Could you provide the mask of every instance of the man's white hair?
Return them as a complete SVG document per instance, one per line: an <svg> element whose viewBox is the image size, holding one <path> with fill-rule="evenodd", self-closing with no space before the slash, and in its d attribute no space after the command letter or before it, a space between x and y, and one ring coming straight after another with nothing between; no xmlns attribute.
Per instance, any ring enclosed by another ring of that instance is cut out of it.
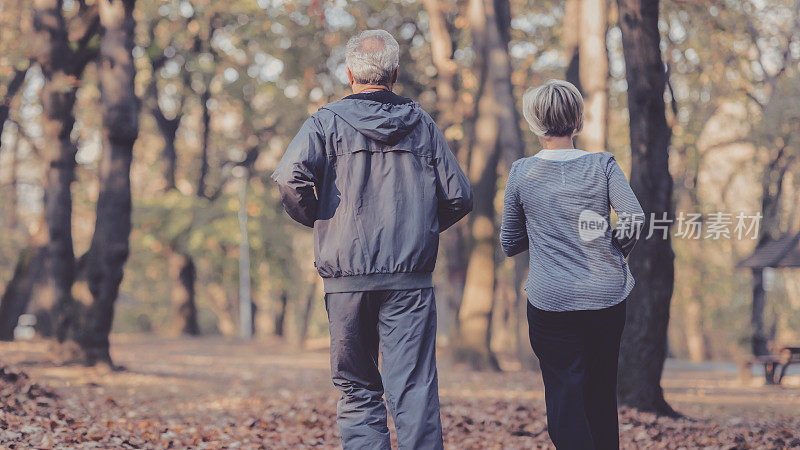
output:
<svg viewBox="0 0 800 450"><path fill-rule="evenodd" d="M399 65L399 44L386 30L366 30L349 40L346 46L346 63L356 83L362 84L387 85L391 82L395 71Z"/></svg>

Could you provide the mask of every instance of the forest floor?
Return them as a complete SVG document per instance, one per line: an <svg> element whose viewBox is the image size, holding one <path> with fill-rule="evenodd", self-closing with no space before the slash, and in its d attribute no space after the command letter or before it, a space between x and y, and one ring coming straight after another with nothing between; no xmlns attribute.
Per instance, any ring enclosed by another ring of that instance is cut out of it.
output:
<svg viewBox="0 0 800 450"><path fill-rule="evenodd" d="M111 356L126 369L121 371L48 364L44 342L0 343L0 448L266 448L271 449L338 448L339 442L335 418L337 395L330 382L327 349L296 351L279 342L244 343L220 338L166 339L149 336L113 335ZM734 365L668 361L663 383L668 401L687 418L673 419L620 409L622 448L779 448L800 447L800 374L788 375L782 386L764 386L760 376L745 386L738 380ZM440 365L440 391L446 448L458 449L507 449L548 448L541 377L534 371L491 373L472 372L442 361Z"/></svg>

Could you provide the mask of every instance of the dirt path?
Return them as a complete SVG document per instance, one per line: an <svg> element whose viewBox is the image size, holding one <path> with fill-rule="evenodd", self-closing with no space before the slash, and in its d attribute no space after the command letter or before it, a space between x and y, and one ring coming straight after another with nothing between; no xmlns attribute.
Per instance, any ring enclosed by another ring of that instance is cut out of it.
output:
<svg viewBox="0 0 800 450"><path fill-rule="evenodd" d="M296 352L279 343L245 343L214 338L171 340L144 336L113 336L113 357L127 369L121 372L47 365L43 342L0 343L0 362L16 366L29 374L32 380L60 394L55 405L38 406L24 413L5 412L1 419L7 424L0 445L77 446L148 448L186 447L225 448L338 448L335 420L336 396L329 379L328 355L325 350ZM745 388L736 379L736 371L723 364L694 365L669 361L664 380L666 396L674 407L696 420L675 420L622 410L623 448L775 448L800 446L800 375L790 375L782 387L762 386L759 378ZM448 448L547 448L541 380L537 372L477 373L440 363L440 380L443 421ZM65 415L53 425L51 415Z"/></svg>

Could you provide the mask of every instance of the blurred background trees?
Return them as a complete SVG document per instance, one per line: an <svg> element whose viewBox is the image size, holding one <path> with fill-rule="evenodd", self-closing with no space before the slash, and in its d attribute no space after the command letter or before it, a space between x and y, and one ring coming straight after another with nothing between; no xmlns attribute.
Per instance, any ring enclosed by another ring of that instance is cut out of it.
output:
<svg viewBox="0 0 800 450"><path fill-rule="evenodd" d="M326 337L327 325L310 233L284 215L269 175L304 117L322 105L347 94L343 44L361 28L385 28L402 46L399 94L416 99L436 119L476 189L476 211L443 235L436 277L442 352L479 369L512 369L531 365L521 288L528 256L505 260L495 245L504 184L510 162L539 148L519 115L522 92L550 78L565 78L579 85L586 98L586 124L578 146L615 153L647 210L679 220L682 213L761 213L764 217L758 239L701 239L673 235L672 241L646 240L631 258L638 284L632 302L622 366L648 369L631 373L627 402L658 410L662 355L698 360L738 358L774 342L800 341L800 273L735 269L757 244L800 229L800 178L797 143L800 20L793 0L730 0L723 5L679 1L665 2L586 0L411 0L402 2L329 0L139 0L135 3L118 0L5 0L0 3L0 275L0 339L12 339L19 315L36 314L38 334L69 345L56 347L58 359L110 363L108 331L237 336L242 332L242 307L250 309L255 337L278 336L295 346ZM249 294L240 288L240 255L249 252Z"/></svg>

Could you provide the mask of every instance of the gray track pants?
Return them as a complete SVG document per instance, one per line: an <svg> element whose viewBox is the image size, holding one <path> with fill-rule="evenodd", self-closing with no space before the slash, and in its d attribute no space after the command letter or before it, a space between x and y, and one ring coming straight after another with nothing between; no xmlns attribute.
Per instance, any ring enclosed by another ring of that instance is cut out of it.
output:
<svg viewBox="0 0 800 450"><path fill-rule="evenodd" d="M326 294L325 299L330 324L331 342L331 370L333 383L343 394L338 403L337 420L344 449L390 449L390 437L387 425L386 407L382 398L384 393L396 426L399 449L443 449L435 356L436 314L433 288L422 289L391 291L373 291ZM382 360L380 373L378 365L379 346Z"/></svg>

